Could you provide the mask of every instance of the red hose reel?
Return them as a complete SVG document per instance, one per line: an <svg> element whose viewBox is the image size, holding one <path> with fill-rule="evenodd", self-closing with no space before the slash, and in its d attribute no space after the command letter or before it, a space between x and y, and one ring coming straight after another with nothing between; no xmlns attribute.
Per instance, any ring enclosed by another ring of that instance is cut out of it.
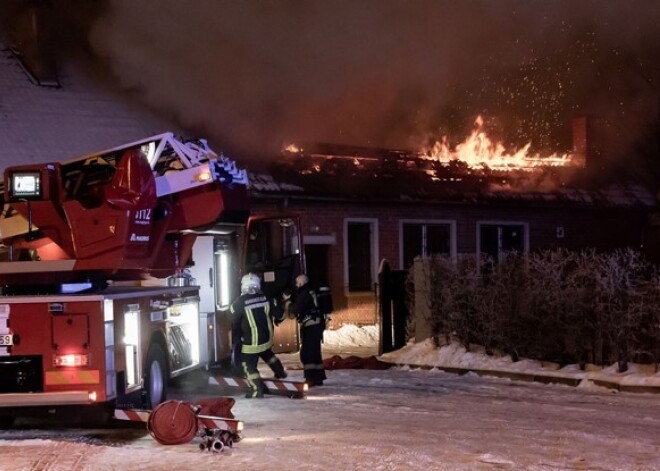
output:
<svg viewBox="0 0 660 471"><path fill-rule="evenodd" d="M151 412L147 425L149 432L156 441L164 445L173 445L187 443L191 442L198 433L199 429L197 414L198 409L191 404L180 401L167 401L160 404Z"/></svg>
<svg viewBox="0 0 660 471"><path fill-rule="evenodd" d="M235 401L231 398L223 398L212 401L206 400L203 405L195 405L181 401L167 401L160 404L150 412L147 422L148 431L157 442L164 445L173 445L191 442L196 436L200 436L203 441L199 446L201 450L208 450L214 452L222 452L226 447L230 448L241 439L242 422L235 419L229 410ZM230 418L224 418L211 415L201 415L200 411L221 410Z"/></svg>

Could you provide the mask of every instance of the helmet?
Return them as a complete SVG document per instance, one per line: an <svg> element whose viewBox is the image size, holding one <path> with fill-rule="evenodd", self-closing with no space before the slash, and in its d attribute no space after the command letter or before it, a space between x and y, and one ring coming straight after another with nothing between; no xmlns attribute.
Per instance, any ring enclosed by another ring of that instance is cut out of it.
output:
<svg viewBox="0 0 660 471"><path fill-rule="evenodd" d="M299 288L303 286L309 282L308 278L305 274L301 274L297 276L295 280L295 284L296 288Z"/></svg>
<svg viewBox="0 0 660 471"><path fill-rule="evenodd" d="M261 281L258 275L252 273L248 273L242 277L241 282L241 294L255 294L261 291Z"/></svg>

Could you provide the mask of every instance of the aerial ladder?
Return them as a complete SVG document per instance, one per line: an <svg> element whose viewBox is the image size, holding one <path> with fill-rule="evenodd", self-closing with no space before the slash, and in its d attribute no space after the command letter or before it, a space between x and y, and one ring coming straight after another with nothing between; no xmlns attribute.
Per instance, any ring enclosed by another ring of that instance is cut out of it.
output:
<svg viewBox="0 0 660 471"><path fill-rule="evenodd" d="M48 414L67 417L83 408L111 415L116 407L128 410L137 404L149 411L166 400L168 379L218 363L230 356L228 307L237 293L241 274L250 271L261 274L265 293L276 297L291 285L303 267L299 223L294 214L252 215L247 201L248 174L232 160L211 150L205 140L182 141L169 132L68 161L14 166L5 169L0 230L0 424L18 415ZM296 321L289 320L288 330L293 350L297 349ZM300 396L304 393L303 384L288 385ZM206 252L195 254L196 247L205 247ZM218 437L209 431L212 441ZM211 288L210 295L201 288Z"/></svg>

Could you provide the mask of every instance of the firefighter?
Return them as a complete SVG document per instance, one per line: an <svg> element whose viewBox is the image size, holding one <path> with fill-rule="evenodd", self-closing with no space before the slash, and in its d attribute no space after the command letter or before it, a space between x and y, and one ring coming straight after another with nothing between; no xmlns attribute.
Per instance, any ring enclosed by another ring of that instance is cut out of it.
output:
<svg viewBox="0 0 660 471"><path fill-rule="evenodd" d="M305 380L309 387L321 386L326 378L322 357L321 347L325 325L324 315L320 312L316 292L311 288L308 276L301 274L295 280L297 291L295 300L290 304L289 295L285 295L285 300L288 305L288 309L297 319L300 326L301 340L300 360L303 366Z"/></svg>
<svg viewBox="0 0 660 471"><path fill-rule="evenodd" d="M262 398L264 386L257 368L259 357L273 370L276 379L286 378L287 374L281 362L272 351L273 323L279 324L283 319L284 313L282 308L276 301L265 296L261 291L261 280L256 274L248 273L241 278L241 295L230 305L230 311L233 315L232 326L232 364L241 370L247 381L249 388L246 398Z"/></svg>

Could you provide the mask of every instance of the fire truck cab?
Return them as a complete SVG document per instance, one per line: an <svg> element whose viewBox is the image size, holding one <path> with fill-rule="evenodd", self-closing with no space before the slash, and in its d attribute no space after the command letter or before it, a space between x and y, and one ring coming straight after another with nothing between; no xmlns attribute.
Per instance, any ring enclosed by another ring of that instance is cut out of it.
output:
<svg viewBox="0 0 660 471"><path fill-rule="evenodd" d="M227 308L239 292L239 278L246 272L260 273L265 294L278 296L291 285L303 266L298 218L286 213L267 218L251 215L247 203L247 173L229 159L212 151L204 141L181 142L170 132L66 162L16 166L5 169L0 225L0 423L9 424L16 415L47 414L65 418L80 408L109 414L116 406L137 405L152 407L166 399L168 380L187 372L220 363L230 355L231 322ZM297 349L297 325L289 319L276 332L275 346L283 350Z"/></svg>

